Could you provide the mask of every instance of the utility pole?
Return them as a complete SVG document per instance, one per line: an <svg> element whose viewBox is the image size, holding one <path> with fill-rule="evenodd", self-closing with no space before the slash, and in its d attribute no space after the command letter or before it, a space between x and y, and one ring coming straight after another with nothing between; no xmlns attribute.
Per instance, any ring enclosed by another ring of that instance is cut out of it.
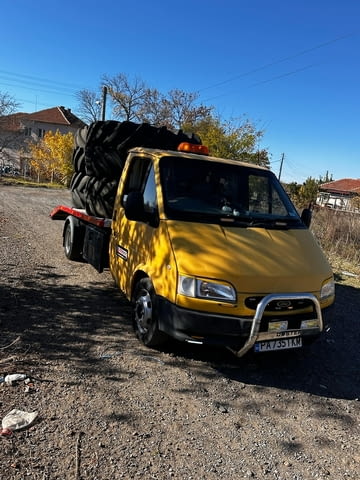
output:
<svg viewBox="0 0 360 480"><path fill-rule="evenodd" d="M106 106L107 88L106 86L103 86L102 95L102 102L101 104L102 108L101 113L101 120L103 121L105 120Z"/></svg>
<svg viewBox="0 0 360 480"><path fill-rule="evenodd" d="M280 181L282 170L284 158L284 154L283 152L281 160L279 173L278 177L279 181Z"/></svg>

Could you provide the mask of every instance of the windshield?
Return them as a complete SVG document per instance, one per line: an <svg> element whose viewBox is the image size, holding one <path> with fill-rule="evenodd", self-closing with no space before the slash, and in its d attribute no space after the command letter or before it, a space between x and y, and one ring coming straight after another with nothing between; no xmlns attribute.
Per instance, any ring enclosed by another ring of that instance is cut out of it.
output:
<svg viewBox="0 0 360 480"><path fill-rule="evenodd" d="M168 218L205 222L232 222L238 224L261 226L296 226L301 227L302 223L294 207L275 176L269 171L238 165L189 158L169 157L163 157L160 162L161 182L163 186L165 212Z"/></svg>

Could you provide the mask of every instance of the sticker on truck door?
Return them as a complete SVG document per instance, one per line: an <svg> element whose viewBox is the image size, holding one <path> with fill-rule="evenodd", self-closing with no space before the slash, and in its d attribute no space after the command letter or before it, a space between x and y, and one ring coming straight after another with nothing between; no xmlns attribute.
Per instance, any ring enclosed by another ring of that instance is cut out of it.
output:
<svg viewBox="0 0 360 480"><path fill-rule="evenodd" d="M116 256L121 258L126 261L128 258L128 250L123 247L119 245L117 245L116 248Z"/></svg>

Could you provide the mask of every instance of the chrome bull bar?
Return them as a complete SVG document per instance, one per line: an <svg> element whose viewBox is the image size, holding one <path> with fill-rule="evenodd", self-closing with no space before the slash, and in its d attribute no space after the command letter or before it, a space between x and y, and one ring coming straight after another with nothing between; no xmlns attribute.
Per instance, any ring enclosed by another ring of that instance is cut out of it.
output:
<svg viewBox="0 0 360 480"><path fill-rule="evenodd" d="M294 294L269 294L262 299L257 306L255 314L252 323L252 325L249 337L241 349L237 351L229 348L237 357L241 357L251 349L259 338L259 333L261 321L267 306L270 302L275 301L302 300L309 300L313 303L319 324L319 330L323 331L323 322L320 304L317 298L313 294L307 293L296 293Z"/></svg>

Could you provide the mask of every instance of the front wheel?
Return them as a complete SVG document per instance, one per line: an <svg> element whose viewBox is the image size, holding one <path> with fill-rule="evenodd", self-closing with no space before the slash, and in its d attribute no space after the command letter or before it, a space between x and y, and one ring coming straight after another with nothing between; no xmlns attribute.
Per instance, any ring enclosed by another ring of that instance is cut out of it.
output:
<svg viewBox="0 0 360 480"><path fill-rule="evenodd" d="M142 278L137 284L134 291L133 314L133 325L137 336L146 346L153 347L166 343L167 335L160 331L158 327L157 299L153 286L149 278Z"/></svg>

